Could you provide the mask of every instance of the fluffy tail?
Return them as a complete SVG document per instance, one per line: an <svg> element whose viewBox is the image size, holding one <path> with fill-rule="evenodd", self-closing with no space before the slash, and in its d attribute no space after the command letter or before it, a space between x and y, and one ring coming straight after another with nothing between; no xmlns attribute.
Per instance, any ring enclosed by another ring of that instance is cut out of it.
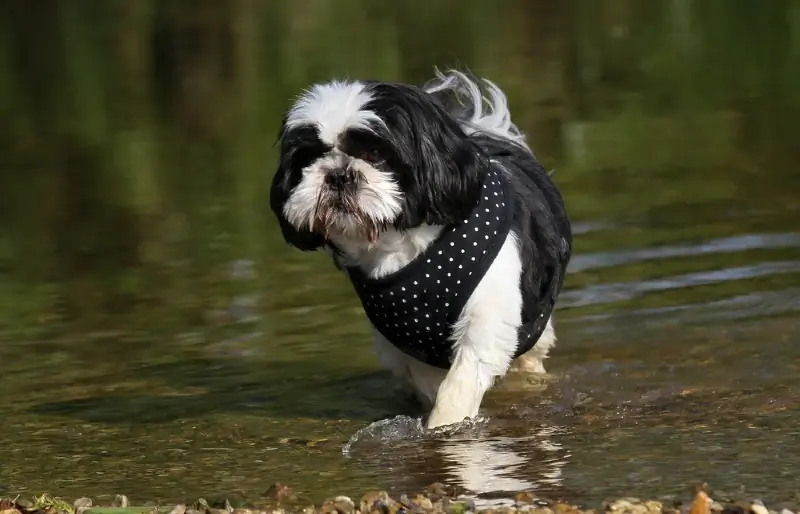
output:
<svg viewBox="0 0 800 514"><path fill-rule="evenodd" d="M445 74L436 69L434 79L424 86L424 90L430 94L448 96L458 104L450 106L450 111L461 123L462 127L468 135L478 131L490 134L511 141L524 147L528 148L524 135L511 120L507 98L500 88L487 79L482 79L487 97L478 82L461 72L454 70L448 70Z"/></svg>

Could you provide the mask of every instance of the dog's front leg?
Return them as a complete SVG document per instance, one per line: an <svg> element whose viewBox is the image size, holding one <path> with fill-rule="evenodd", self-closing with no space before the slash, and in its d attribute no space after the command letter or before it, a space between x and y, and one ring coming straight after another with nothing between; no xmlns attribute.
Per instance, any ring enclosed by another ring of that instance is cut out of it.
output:
<svg viewBox="0 0 800 514"><path fill-rule="evenodd" d="M456 344L455 356L451 367L437 392L435 403L427 422L428 429L460 422L465 419L477 416L484 395L492 386L496 379L505 375L508 370L516 341L516 328L511 324L505 323L503 319L485 312L472 318Z"/></svg>
<svg viewBox="0 0 800 514"><path fill-rule="evenodd" d="M440 426L452 424L477 416L484 394L491 387L494 377L488 376L486 370L482 370L480 363L468 358L457 358L439 388L435 403L427 421L427 428L432 429Z"/></svg>
<svg viewBox="0 0 800 514"><path fill-rule="evenodd" d="M435 403L427 422L428 429L459 422L466 418L476 416L484 395L496 379L506 374L517 347L518 329L520 325L522 299L519 283L521 264L517 251L515 236L509 235L495 260L468 300L459 319L453 326L454 356L451 367L437 392Z"/></svg>

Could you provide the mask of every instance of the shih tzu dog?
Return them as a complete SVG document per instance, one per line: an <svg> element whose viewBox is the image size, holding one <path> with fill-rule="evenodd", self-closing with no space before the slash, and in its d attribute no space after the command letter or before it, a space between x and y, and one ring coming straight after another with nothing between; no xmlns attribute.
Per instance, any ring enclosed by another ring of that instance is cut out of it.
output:
<svg viewBox="0 0 800 514"><path fill-rule="evenodd" d="M560 193L526 143L525 137L511 121L505 94L491 82L454 71L437 73L435 79L424 87L375 81L333 81L312 86L300 96L284 117L280 138L280 164L272 182L270 202L287 243L304 251L325 249L351 281L374 331L374 346L382 366L407 383L431 410L426 423L429 429L477 416L484 394L513 364L530 372L545 372L542 362L556 341L551 318L571 254L571 228Z"/></svg>

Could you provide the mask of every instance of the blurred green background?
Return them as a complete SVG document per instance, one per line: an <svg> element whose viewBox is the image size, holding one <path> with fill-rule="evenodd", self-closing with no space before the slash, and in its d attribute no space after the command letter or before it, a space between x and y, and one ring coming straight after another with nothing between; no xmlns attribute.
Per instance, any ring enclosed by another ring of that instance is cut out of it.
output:
<svg viewBox="0 0 800 514"><path fill-rule="evenodd" d="M646 221L680 205L678 222L690 233L697 215L737 208L796 204L800 195L798 128L800 109L800 3L791 1L745 2L671 0L655 2L616 0L375 2L354 0L243 1L112 1L4 0L0 5L0 189L5 197L0 207L1 325L22 330L64 323L93 327L119 324L118 317L156 309L161 313L156 325L199 320L217 295L216 266L241 257L260 261L269 289L282 293L283 267L301 259L282 247L265 196L276 162L274 142L280 118L293 97L312 82L339 76L423 82L431 78L433 65L466 67L497 82L509 95L516 122L528 132L534 149L562 187L574 221L625 217ZM576 252L589 249L578 236Z"/></svg>

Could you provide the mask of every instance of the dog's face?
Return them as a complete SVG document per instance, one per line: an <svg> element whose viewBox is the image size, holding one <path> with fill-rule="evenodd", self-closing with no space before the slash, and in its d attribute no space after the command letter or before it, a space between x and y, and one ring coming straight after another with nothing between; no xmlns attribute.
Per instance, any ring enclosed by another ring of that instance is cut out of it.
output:
<svg viewBox="0 0 800 514"><path fill-rule="evenodd" d="M290 244L304 250L314 250L324 245L327 240L336 239L370 245L380 237L380 233L390 228L404 230L424 224L447 225L464 219L477 202L487 165L485 156L465 134L456 121L431 95L413 86L375 82L331 82L313 86L296 101L283 120L280 139L280 163L271 187L271 207L279 220L284 238Z"/></svg>

